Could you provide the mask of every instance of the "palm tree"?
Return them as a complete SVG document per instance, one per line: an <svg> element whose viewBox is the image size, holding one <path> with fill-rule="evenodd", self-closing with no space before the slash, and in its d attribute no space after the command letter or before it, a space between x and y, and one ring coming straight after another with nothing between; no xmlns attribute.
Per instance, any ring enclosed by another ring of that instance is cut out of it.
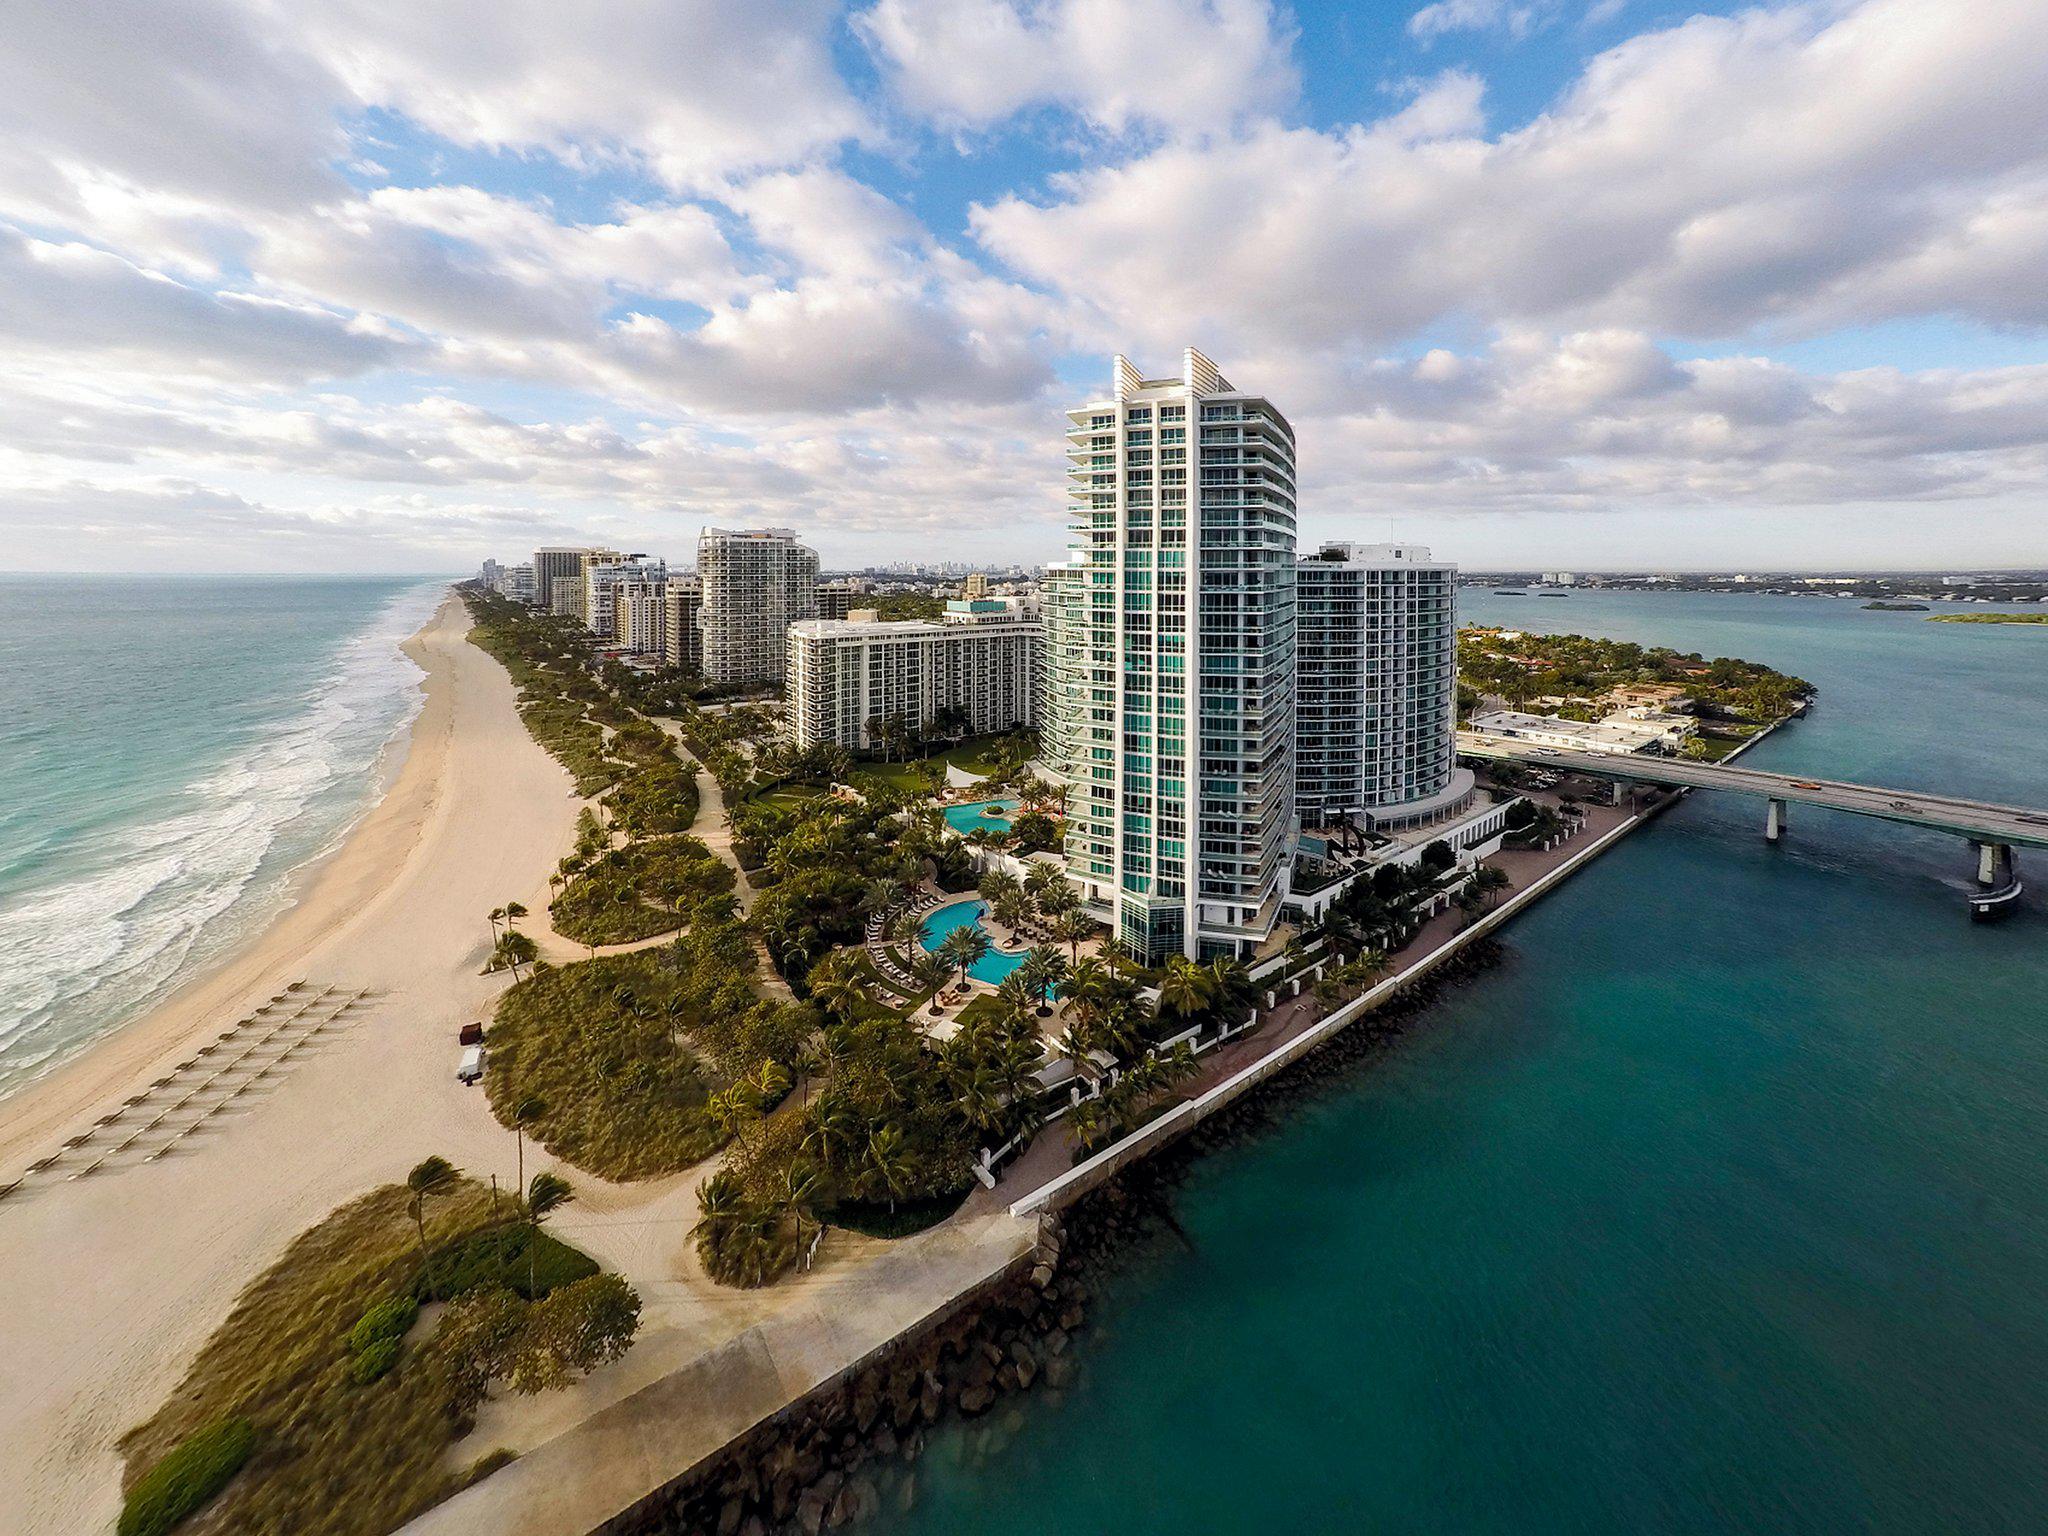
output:
<svg viewBox="0 0 2048 1536"><path fill-rule="evenodd" d="M917 912L908 907L891 917L885 931L887 939L900 947L907 949L920 944L923 934L923 920Z"/></svg>
<svg viewBox="0 0 2048 1536"><path fill-rule="evenodd" d="M1096 924L1083 912L1077 908L1059 915L1054 927L1055 936L1069 944L1069 958L1071 964L1078 964L1078 944L1093 935Z"/></svg>
<svg viewBox="0 0 2048 1536"><path fill-rule="evenodd" d="M835 1089L821 1094L811 1111L809 1125L800 1145L807 1151L815 1151L827 1170L834 1166L834 1151L851 1151L860 1125L859 1117L844 1095Z"/></svg>
<svg viewBox="0 0 2048 1536"><path fill-rule="evenodd" d="M1006 894L993 905L992 911L996 920L1014 933L1022 932L1030 920L1033 910L1031 902L1020 890Z"/></svg>
<svg viewBox="0 0 2048 1536"><path fill-rule="evenodd" d="M492 943L495 949L498 937L498 925L505 920L506 915L505 910L502 906L491 909L487 914L487 920L490 925Z"/></svg>
<svg viewBox="0 0 2048 1536"><path fill-rule="evenodd" d="M857 968L857 962L850 952L840 952L829 956L814 967L807 980L811 997L833 1017L843 1022L852 1023L868 989Z"/></svg>
<svg viewBox="0 0 2048 1536"><path fill-rule="evenodd" d="M958 972L963 984L973 966L986 956L990 947L988 936L978 925L959 927L948 933L939 948L938 955L948 963L949 969Z"/></svg>
<svg viewBox="0 0 2048 1536"><path fill-rule="evenodd" d="M502 911L504 919L508 925L528 915L528 909L518 902L514 901L506 904Z"/></svg>
<svg viewBox="0 0 2048 1536"><path fill-rule="evenodd" d="M884 1124L871 1135L867 1152L871 1175L887 1196L889 1209L892 1215L908 1174L908 1140L902 1129L894 1124Z"/></svg>
<svg viewBox="0 0 2048 1536"><path fill-rule="evenodd" d="M422 1270L428 1284L430 1297L436 1294L424 1225L424 1215L428 1199L450 1193L458 1182L458 1171L445 1158L430 1156L415 1166L408 1175L406 1183L409 1192L408 1209L416 1225L422 1261Z"/></svg>
<svg viewBox="0 0 2048 1536"><path fill-rule="evenodd" d="M1016 895L1022 890L1016 879L1001 869L993 869L982 876L978 883L981 896L993 906L1001 902L1004 898Z"/></svg>
<svg viewBox="0 0 2048 1536"><path fill-rule="evenodd" d="M778 1195L783 1208L795 1218L799 1246L807 1244L809 1233L820 1225L815 1213L815 1207L822 1188L822 1181L816 1169L806 1162L794 1161L784 1166Z"/></svg>
<svg viewBox="0 0 2048 1536"><path fill-rule="evenodd" d="M927 991L931 1005L931 1012L936 1015L942 1010L938 991L953 973L953 965L933 952L921 951L909 963L910 972L918 985Z"/></svg>
<svg viewBox="0 0 2048 1536"><path fill-rule="evenodd" d="M526 1189L525 1210L532 1233L528 1243L529 1272L528 1299L535 1299L536 1281L535 1259L541 1220L548 1214L574 1198L573 1190L566 1180L550 1172L544 1171L537 1173Z"/></svg>
<svg viewBox="0 0 2048 1536"><path fill-rule="evenodd" d="M1198 963L1182 953L1169 958L1159 984L1159 1007L1162 1013L1171 1013L1183 1021L1202 1012L1209 1006L1214 994L1213 979L1208 971Z"/></svg>
<svg viewBox="0 0 2048 1536"><path fill-rule="evenodd" d="M757 1116L759 1106L751 1086L742 1080L733 1083L721 1092L710 1095L705 1104L706 1111L725 1135L745 1148L744 1132Z"/></svg>
<svg viewBox="0 0 2048 1536"><path fill-rule="evenodd" d="M523 1135L525 1128L539 1121L547 1112L546 1101L540 1097L531 1095L522 1099L515 1105L512 1116L517 1164L517 1187L523 1188L526 1182L523 1170Z"/></svg>
<svg viewBox="0 0 2048 1536"><path fill-rule="evenodd" d="M1101 1018L1109 1002L1113 973L1099 956L1090 956L1071 965L1067 991L1075 1017L1086 1027L1091 1026Z"/></svg>
<svg viewBox="0 0 2048 1536"><path fill-rule="evenodd" d="M1034 946L1028 952L1017 973L1024 976L1038 1016L1043 1017L1051 1013L1050 994L1068 974L1067 961L1051 946Z"/></svg>

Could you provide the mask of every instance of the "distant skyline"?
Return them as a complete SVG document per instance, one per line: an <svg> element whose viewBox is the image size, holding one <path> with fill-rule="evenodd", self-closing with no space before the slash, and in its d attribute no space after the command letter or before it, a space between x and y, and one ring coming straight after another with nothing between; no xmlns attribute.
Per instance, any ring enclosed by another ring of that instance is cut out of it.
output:
<svg viewBox="0 0 2048 1536"><path fill-rule="evenodd" d="M1112 352L1165 372L1191 344L1290 414L1299 440L1303 539L1417 540L1469 569L1886 570L2048 566L2048 7L2035 0L1840 0L1670 8L1640 0L1302 0L813 0L396 5L395 0L27 0L0 39L0 569L450 572L568 541L688 556L701 524L793 526L837 569L911 558L1040 562L1063 547L1063 407L1106 387Z"/></svg>

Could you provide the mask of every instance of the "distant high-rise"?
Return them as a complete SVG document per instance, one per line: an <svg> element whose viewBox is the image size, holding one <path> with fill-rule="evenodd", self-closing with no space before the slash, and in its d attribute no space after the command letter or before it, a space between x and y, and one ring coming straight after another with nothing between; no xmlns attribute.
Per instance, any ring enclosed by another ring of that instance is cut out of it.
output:
<svg viewBox="0 0 2048 1536"><path fill-rule="evenodd" d="M568 578L576 583L579 593L586 560L604 556L616 557L616 552L582 548L555 547L535 550L533 557L534 586L537 603L547 603L553 612L567 615L569 611L554 604L555 583L558 578Z"/></svg>
<svg viewBox="0 0 2048 1536"><path fill-rule="evenodd" d="M594 553L586 560L583 573L584 585L581 616L592 633L606 638L617 638L615 607L617 590L627 582L666 581L666 563L639 553L624 555L605 551Z"/></svg>
<svg viewBox="0 0 2048 1536"><path fill-rule="evenodd" d="M661 574L644 574L619 581L612 588L611 597L614 637L622 649L660 659L666 655L668 607L666 599L669 582L665 572Z"/></svg>
<svg viewBox="0 0 2048 1536"><path fill-rule="evenodd" d="M1147 379L1118 356L1111 394L1068 411L1069 493L1076 540L1070 560L1046 576L1048 758L1068 780L1066 857L1069 875L1108 918L1125 951L1154 963L1172 953L1245 955L1270 935L1288 888L1293 835L1295 458L1292 429L1270 400L1235 389L1200 352L1187 350L1179 377Z"/></svg>
<svg viewBox="0 0 2048 1536"><path fill-rule="evenodd" d="M1369 828L1400 829L1460 810L1472 795L1471 776L1456 769L1455 565L1431 561L1428 549L1397 544L1367 545L1332 542L1297 563L1296 805L1304 825L1327 827L1346 821Z"/></svg>
<svg viewBox="0 0 2048 1536"><path fill-rule="evenodd" d="M819 563L817 552L798 542L790 529L729 530L706 527L698 540L698 570L702 592L703 673L709 682L726 685L781 681L786 663L786 633L790 622L813 616Z"/></svg>
<svg viewBox="0 0 2048 1536"><path fill-rule="evenodd" d="M664 595L665 614L662 658L669 667L695 672L702 671L702 638L700 618L702 604L701 587L695 573L670 577Z"/></svg>
<svg viewBox="0 0 2048 1536"><path fill-rule="evenodd" d="M815 617L823 619L844 619L855 605L861 595L853 584L843 581L820 583L815 590Z"/></svg>

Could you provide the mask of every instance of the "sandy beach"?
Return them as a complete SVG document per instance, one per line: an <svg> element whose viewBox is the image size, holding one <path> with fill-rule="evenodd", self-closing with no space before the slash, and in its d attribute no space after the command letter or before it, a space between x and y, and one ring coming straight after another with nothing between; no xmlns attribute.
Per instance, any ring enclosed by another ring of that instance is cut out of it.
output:
<svg viewBox="0 0 2048 1536"><path fill-rule="evenodd" d="M0 1183L16 1177L296 980L367 997L272 1074L153 1161L148 1142L73 1179L89 1154L74 1153L0 1202L0 1359L0 1487L7 1489L5 1528L24 1533L111 1530L118 1507L118 1436L155 1408L247 1282L299 1232L341 1203L434 1153L488 1173L508 1152L481 1093L455 1081L457 1026L485 1015L506 979L479 975L490 937L484 913L511 899L543 912L549 871L571 842L577 805L567 776L522 729L507 674L466 640L467 614L452 595L406 649L427 675L408 750L385 796L305 884L296 904L240 954L0 1108Z"/></svg>

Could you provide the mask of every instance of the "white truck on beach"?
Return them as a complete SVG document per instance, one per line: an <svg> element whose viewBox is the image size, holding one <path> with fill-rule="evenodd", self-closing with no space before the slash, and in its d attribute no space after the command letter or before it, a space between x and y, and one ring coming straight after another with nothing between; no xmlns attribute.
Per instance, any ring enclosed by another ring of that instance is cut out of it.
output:
<svg viewBox="0 0 2048 1536"><path fill-rule="evenodd" d="M473 1085L481 1079L484 1071L485 1052L483 1045L470 1045L463 1049L457 1074L459 1081L467 1085Z"/></svg>

